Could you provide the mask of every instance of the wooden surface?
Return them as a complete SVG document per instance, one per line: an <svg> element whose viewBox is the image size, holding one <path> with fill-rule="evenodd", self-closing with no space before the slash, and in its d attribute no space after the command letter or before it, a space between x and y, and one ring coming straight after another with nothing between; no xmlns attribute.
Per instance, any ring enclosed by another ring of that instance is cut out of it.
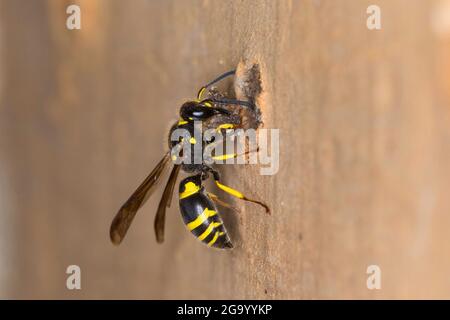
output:
<svg viewBox="0 0 450 320"><path fill-rule="evenodd" d="M142 1L52 1L2 0L0 7L0 297L5 298L273 298L303 299L318 298L450 298L450 239L448 228L450 221L450 173L449 56L448 1L346 1ZM108 226L119 207L159 160L165 149L166 133L181 103L193 97L200 86L222 72L235 67L240 60L257 61L263 66L265 98L262 106L265 128L280 128L280 171L274 176L260 176L258 166L225 168L224 181L270 203L273 214L268 218L256 205L233 202L242 208L241 214L223 213L236 247L232 252L215 251L202 246L185 230L175 201L167 216L165 244L157 246L152 229L160 189L139 213L124 243L118 248L109 243ZM66 6L74 2L82 6L82 30L70 31L65 28ZM72 263L82 267L82 291L67 291L65 270ZM382 8L382 30L370 31L366 28L367 6L376 3ZM382 269L382 289L371 291L366 288L366 268L373 263Z"/></svg>

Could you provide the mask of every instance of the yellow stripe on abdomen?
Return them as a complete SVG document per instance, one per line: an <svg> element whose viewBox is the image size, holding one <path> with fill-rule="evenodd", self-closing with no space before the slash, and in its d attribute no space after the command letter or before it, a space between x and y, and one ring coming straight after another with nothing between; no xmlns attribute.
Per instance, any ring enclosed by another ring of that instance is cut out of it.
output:
<svg viewBox="0 0 450 320"><path fill-rule="evenodd" d="M216 231L214 236L212 240L208 243L208 246L212 246L217 240L219 236L219 232L217 231Z"/></svg>
<svg viewBox="0 0 450 320"><path fill-rule="evenodd" d="M208 227L198 238L198 239L202 241L211 233L213 229L221 225L223 223L219 222L212 222Z"/></svg>
<svg viewBox="0 0 450 320"><path fill-rule="evenodd" d="M217 214L218 213L214 210L211 210L207 208L205 208L205 209L196 219L192 221L187 224L188 229L191 231L193 230L202 224L210 217L211 217Z"/></svg>

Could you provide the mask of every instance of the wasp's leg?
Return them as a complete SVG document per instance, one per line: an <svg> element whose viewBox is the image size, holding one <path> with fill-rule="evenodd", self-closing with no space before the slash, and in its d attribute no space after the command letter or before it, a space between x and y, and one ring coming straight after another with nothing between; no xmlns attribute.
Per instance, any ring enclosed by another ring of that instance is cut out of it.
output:
<svg viewBox="0 0 450 320"><path fill-rule="evenodd" d="M222 200L216 195L210 192L207 192L207 195L216 203L222 206L230 209L236 212L240 212L240 210L239 209L234 207L226 202Z"/></svg>
<svg viewBox="0 0 450 320"><path fill-rule="evenodd" d="M219 125L214 129L218 132L224 132L225 136L221 139L213 142L210 145L214 147L216 145L222 143L222 144L227 143L227 139L239 137L239 135L235 132L229 133L228 129L233 129L237 126L236 125L232 123L223 123ZM255 152L258 153L259 151L259 144L258 146L257 144L256 149L251 150L247 150L241 153L234 153L224 154L210 157L214 160L226 160L232 158L236 158L240 156L244 156Z"/></svg>
<svg viewBox="0 0 450 320"><path fill-rule="evenodd" d="M226 95L221 91L216 88L218 87L212 86L207 89L208 95L210 99L221 99L225 97Z"/></svg>
<svg viewBox="0 0 450 320"><path fill-rule="evenodd" d="M254 103L250 101L246 101L234 99L225 98L221 98L219 99L206 99L201 102L202 103L216 104L231 105L238 105L247 108L249 108L254 111L258 109L255 103Z"/></svg>
<svg viewBox="0 0 450 320"><path fill-rule="evenodd" d="M197 96L197 100L200 101L206 89L216 83L227 77L235 74L235 70L231 70L223 74L217 78L207 84L201 88L200 89L198 92Z"/></svg>
<svg viewBox="0 0 450 320"><path fill-rule="evenodd" d="M217 155L210 157L214 160L221 160L221 161L229 159L236 158L240 156L242 156L250 154L254 152L259 152L259 145L258 148L255 150L251 150L245 151L245 152L240 154L234 153L227 154Z"/></svg>
<svg viewBox="0 0 450 320"><path fill-rule="evenodd" d="M210 167L210 171L212 174L216 184L220 189L231 195L240 199L258 204L264 207L266 211L266 213L270 214L270 210L268 206L264 203L260 201L248 198L243 194L241 192L234 189L225 185L220 182L220 176L218 172L211 168Z"/></svg>
<svg viewBox="0 0 450 320"><path fill-rule="evenodd" d="M257 145L256 149L250 150L245 151L241 153L236 153L236 152L217 155L207 155L207 162L214 161L221 161L229 159L236 158L240 156L245 156L251 154L255 152L258 153L259 151L259 145ZM212 150L217 146L221 144L226 144L228 139L231 137L235 137L238 136L234 133L232 133L227 135L225 139L222 137L221 139L208 142L207 146L208 150ZM216 128L217 131L225 130L234 128L234 124L229 123L225 123L218 126Z"/></svg>

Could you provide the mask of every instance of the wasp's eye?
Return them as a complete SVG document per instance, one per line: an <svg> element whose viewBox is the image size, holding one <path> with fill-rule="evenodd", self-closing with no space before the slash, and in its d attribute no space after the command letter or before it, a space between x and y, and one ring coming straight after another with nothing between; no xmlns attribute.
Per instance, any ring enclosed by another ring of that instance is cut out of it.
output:
<svg viewBox="0 0 450 320"><path fill-rule="evenodd" d="M217 112L213 109L202 106L189 104L184 104L180 110L180 114L183 119L202 120L209 118L215 115Z"/></svg>
<svg viewBox="0 0 450 320"><path fill-rule="evenodd" d="M193 111L192 115L194 116L192 117L198 118L202 118L204 116L204 112L202 111Z"/></svg>

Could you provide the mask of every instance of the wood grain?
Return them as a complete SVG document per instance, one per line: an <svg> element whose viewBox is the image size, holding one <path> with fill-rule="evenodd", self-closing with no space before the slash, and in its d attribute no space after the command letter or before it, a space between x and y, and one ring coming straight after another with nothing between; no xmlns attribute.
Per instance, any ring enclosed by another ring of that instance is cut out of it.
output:
<svg viewBox="0 0 450 320"><path fill-rule="evenodd" d="M1 293L1 298L223 298L277 298L300 299L323 298L449 298L450 241L448 227L450 221L449 116L448 55L449 33L435 34L430 26L431 13L438 1L376 1L382 9L382 31L369 31L366 27L366 9L373 1L210 1L122 1L90 0L76 1L82 8L82 30L70 31L65 28L66 7L75 1L3 1L0 10L0 139ZM236 246L231 252L209 250L197 242L183 227L176 202L168 212L164 245L157 245L153 231L153 219L162 190L158 190L138 214L124 242L117 248L109 242L108 230L113 215L164 154L167 129L182 102L194 97L199 87L222 72L235 67L241 61L256 61L262 65L264 96L261 101L265 128L280 128L280 171L274 176L259 176L259 166L227 168L223 172L225 182L271 204L272 216L268 216L256 205L233 202L242 213L224 212L224 218ZM78 264L82 271L82 291L66 290L66 269L69 264ZM375 263L382 269L382 289L373 291L366 289L366 268Z"/></svg>

